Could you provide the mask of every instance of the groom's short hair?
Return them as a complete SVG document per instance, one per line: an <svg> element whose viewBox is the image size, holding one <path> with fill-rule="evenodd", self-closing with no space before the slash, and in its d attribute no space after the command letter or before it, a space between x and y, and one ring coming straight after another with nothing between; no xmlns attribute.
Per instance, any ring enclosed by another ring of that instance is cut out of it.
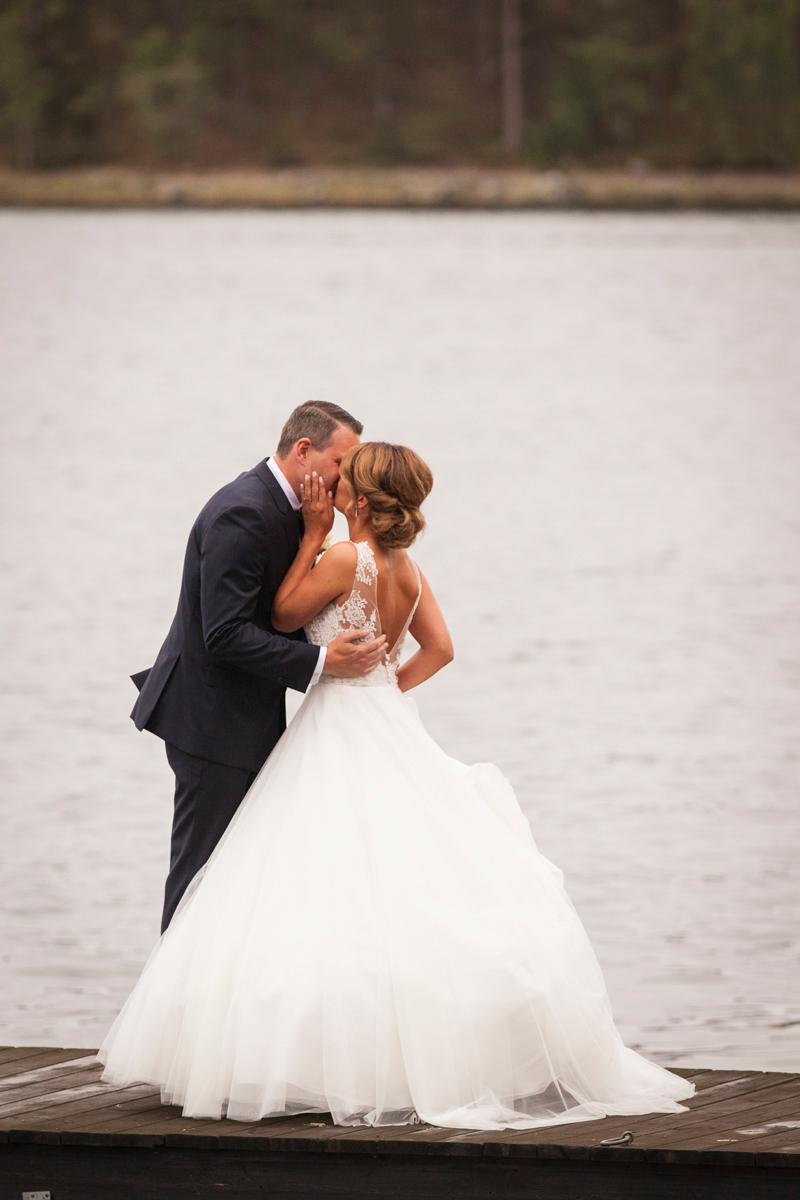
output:
<svg viewBox="0 0 800 1200"><path fill-rule="evenodd" d="M290 415L283 427L276 451L277 455L282 457L288 454L294 444L303 437L308 437L316 450L322 450L328 445L336 428L341 425L346 426L359 435L363 432L363 424L341 407L333 403L321 401L309 401L298 406Z"/></svg>

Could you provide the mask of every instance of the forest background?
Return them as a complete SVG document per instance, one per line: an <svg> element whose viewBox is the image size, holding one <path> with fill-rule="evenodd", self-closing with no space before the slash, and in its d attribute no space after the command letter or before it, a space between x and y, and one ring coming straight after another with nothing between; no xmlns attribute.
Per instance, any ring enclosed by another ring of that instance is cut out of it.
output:
<svg viewBox="0 0 800 1200"><path fill-rule="evenodd" d="M286 168L313 165L364 166L599 167L787 172L800 160L800 0L402 0L7 0L0 15L0 166L26 171L120 165L146 169Z"/></svg>

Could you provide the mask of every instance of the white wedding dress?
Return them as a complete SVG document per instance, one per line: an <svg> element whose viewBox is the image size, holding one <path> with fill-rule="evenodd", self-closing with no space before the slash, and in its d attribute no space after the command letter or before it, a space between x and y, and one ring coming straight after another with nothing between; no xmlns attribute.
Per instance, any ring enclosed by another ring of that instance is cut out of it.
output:
<svg viewBox="0 0 800 1200"><path fill-rule="evenodd" d="M540 853L509 782L494 764L467 765L448 756L424 729L414 701L396 686L397 663L412 614L386 661L361 680L320 679L260 771L205 867L195 876L98 1052L105 1082L159 1084L163 1102L181 1105L186 1116L251 1120L282 1114L330 1112L336 1125L379 1125L424 1122L459 1129L531 1128L607 1115L682 1111L695 1086L625 1047L614 1024L601 969L556 867ZM305 628L309 641L325 645L346 627L379 631L376 560L367 542L358 542L353 593L341 607L331 603Z"/></svg>

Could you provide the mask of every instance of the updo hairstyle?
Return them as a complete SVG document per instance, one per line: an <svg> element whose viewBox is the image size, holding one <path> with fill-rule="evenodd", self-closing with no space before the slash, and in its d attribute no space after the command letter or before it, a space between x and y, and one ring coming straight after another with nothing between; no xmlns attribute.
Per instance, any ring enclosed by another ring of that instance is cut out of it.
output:
<svg viewBox="0 0 800 1200"><path fill-rule="evenodd" d="M425 519L420 510L421 505L432 489L433 479L430 469L421 457L407 447L383 442L365 442L355 446L341 459L340 472L357 496L364 495L369 505L369 523L381 548L387 550L409 547L425 526Z"/></svg>

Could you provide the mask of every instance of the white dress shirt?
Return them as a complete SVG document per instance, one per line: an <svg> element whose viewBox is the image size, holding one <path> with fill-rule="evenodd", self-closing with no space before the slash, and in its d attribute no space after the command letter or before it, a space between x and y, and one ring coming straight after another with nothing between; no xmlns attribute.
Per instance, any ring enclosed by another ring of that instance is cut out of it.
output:
<svg viewBox="0 0 800 1200"><path fill-rule="evenodd" d="M278 465L276 460L274 455L266 460L266 464L279 484L294 510L297 511L301 509L302 505L299 498ZM317 664L310 681L309 687L316 683L323 672L326 655L326 647L321 645Z"/></svg>

